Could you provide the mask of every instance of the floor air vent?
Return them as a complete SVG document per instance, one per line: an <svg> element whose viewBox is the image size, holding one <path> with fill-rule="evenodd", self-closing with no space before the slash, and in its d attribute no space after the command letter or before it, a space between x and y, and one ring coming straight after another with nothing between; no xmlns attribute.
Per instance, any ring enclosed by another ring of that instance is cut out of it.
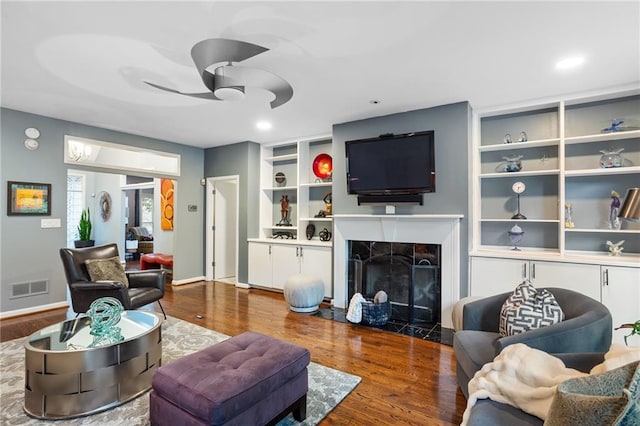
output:
<svg viewBox="0 0 640 426"><path fill-rule="evenodd" d="M19 283L15 283L11 285L11 299L17 298L26 297L48 293L48 280L37 280L35 281Z"/></svg>

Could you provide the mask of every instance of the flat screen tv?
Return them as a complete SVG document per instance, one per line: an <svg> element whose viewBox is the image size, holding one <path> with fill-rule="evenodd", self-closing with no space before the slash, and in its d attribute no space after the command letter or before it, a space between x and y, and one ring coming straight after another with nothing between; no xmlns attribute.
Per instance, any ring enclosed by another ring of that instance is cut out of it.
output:
<svg viewBox="0 0 640 426"><path fill-rule="evenodd" d="M423 131L409 134L383 136L367 139L347 141L345 145L346 151L347 188L349 194L368 195L415 194L435 192L435 166L434 131Z"/></svg>

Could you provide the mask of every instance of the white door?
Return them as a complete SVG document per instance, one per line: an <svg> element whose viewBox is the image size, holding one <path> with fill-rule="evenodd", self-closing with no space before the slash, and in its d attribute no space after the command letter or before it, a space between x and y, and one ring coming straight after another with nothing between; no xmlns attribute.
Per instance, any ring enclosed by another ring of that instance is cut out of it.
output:
<svg viewBox="0 0 640 426"><path fill-rule="evenodd" d="M528 260L521 260L477 257L472 257L470 278L471 282L470 296L480 297L484 297L507 292L512 291L524 280L528 277Z"/></svg>
<svg viewBox="0 0 640 426"><path fill-rule="evenodd" d="M271 287L273 278L272 275L273 266L272 257L272 244L267 243L248 242L248 278L249 284L267 287Z"/></svg>
<svg viewBox="0 0 640 426"><path fill-rule="evenodd" d="M595 265L568 263L535 261L531 261L530 279L532 283L536 288L549 287L557 287L572 290L588 296L598 301L601 301L600 288L600 265Z"/></svg>
<svg viewBox="0 0 640 426"><path fill-rule="evenodd" d="M300 256L301 273L311 275L317 276L323 280L324 286L324 297L328 298L332 298L332 252L330 247L300 246L301 251Z"/></svg>
<svg viewBox="0 0 640 426"><path fill-rule="evenodd" d="M299 255L300 251L300 247L296 245L286 244L272 244L273 276L272 288L283 289L287 278L300 272Z"/></svg>
<svg viewBox="0 0 640 426"><path fill-rule="evenodd" d="M634 323L640 319L640 269L636 268L602 266L602 302L607 306L611 313L614 328L618 327L623 324ZM624 336L630 334L630 329L613 330L613 342L616 343L624 344ZM640 336L635 335L628 338L629 346L640 346Z"/></svg>
<svg viewBox="0 0 640 426"><path fill-rule="evenodd" d="M237 200L237 184L236 180L216 180L214 186L214 280L221 279L233 279L236 275L235 267L237 248L237 242L235 237L237 228L237 214L236 210Z"/></svg>
<svg viewBox="0 0 640 426"><path fill-rule="evenodd" d="M207 280L222 280L236 284L237 271L238 241L238 176L207 178L207 236L206 240L207 266L206 276Z"/></svg>

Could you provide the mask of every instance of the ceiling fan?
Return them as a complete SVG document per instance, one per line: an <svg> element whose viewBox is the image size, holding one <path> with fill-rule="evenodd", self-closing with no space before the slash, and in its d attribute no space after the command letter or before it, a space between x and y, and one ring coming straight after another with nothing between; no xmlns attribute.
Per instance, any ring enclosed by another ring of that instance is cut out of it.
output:
<svg viewBox="0 0 640 426"><path fill-rule="evenodd" d="M261 46L246 42L228 39L216 38L201 41L195 44L191 50L191 55L204 84L211 91L202 93L186 93L145 81L145 83L155 88L169 92L199 98L215 100L235 100L242 99L245 94L245 87L254 87L267 90L275 94L275 99L269 103L272 109L280 106L290 100L293 94L293 89L287 81L277 75L262 69L233 65L234 62L241 62L269 50ZM213 72L209 70L213 67Z"/></svg>

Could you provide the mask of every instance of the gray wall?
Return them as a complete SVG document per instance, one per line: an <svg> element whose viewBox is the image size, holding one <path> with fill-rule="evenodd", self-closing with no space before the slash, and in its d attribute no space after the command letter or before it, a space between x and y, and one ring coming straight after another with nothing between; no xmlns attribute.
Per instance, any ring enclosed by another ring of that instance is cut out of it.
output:
<svg viewBox="0 0 640 426"><path fill-rule="evenodd" d="M258 233L259 212L259 166L260 146L252 142L243 142L235 144L206 149L204 159L204 174L207 178L234 175L239 175L239 213L238 224L239 230L238 263L238 273L237 282L242 283L248 283L248 251L247 238L257 237ZM212 214L210 211L204 214Z"/></svg>
<svg viewBox="0 0 640 426"><path fill-rule="evenodd" d="M436 192L423 195L424 206L397 206L396 214L460 214L464 215L461 225L460 292L461 296L466 296L468 285L468 243L467 239L469 220L468 200L470 191L469 184L468 157L471 137L471 109L467 101L454 104L378 117L335 125L333 127L333 214L385 214L384 206L357 205L357 196L347 194L345 162L345 141L373 137L386 133L398 134L418 131L435 130L436 178Z"/></svg>
<svg viewBox="0 0 640 426"><path fill-rule="evenodd" d="M203 150L176 143L133 135L1 108L0 113L1 127L0 152L0 173L2 180L0 200L6 204L7 180L52 183L52 215L48 218L61 218L61 228L44 229L40 228L40 220L45 216L23 217L6 215L6 205L0 220L0 312L39 306L66 300L66 283L57 250L66 245L66 178L68 166L63 161L63 140L65 134L181 154L181 176L177 177L174 250L175 259L174 280L204 276L203 193L200 183L204 161ZM10 283L49 279L49 294L9 300ZM37 127L41 132L39 150L29 151L22 145L25 138L24 130L29 127ZM79 169L111 173L125 172L95 168L73 167ZM189 204L199 205L197 212L186 212Z"/></svg>

